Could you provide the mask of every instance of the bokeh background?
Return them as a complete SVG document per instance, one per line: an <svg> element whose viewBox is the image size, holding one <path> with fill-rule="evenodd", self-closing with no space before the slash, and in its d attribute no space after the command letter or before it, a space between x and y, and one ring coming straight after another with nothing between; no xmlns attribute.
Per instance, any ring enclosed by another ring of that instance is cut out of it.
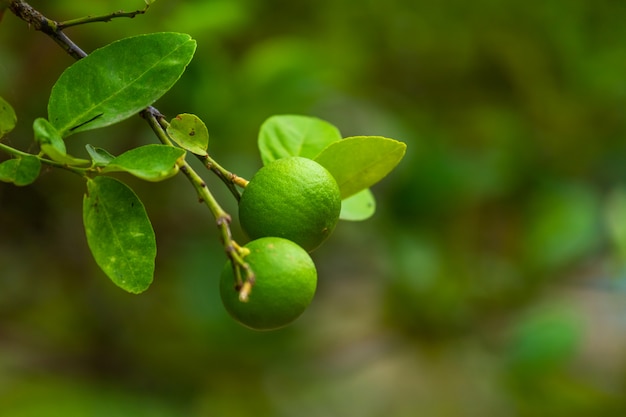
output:
<svg viewBox="0 0 626 417"><path fill-rule="evenodd" d="M157 234L158 252L155 281L148 291L136 297L117 289L98 269L87 250L81 220L83 181L64 171L46 169L34 185L22 188L0 183L0 415L16 417L71 416L390 416L622 416L626 411L626 248L626 3L618 0L469 1L381 0L232 0L176 1L158 0L144 16L73 28L66 33L87 51L128 35L160 31L189 32L198 42L197 54L180 82L155 105L168 116L186 112L198 114L209 127L212 157L248 179L261 165L256 146L257 127L272 114L293 113L317 116L336 124L344 135L382 135L407 142L409 151L400 166L373 190L379 203L376 215L364 223L341 222L330 240L313 254L320 273L319 291L310 309L291 327L271 333L252 332L236 324L224 313L216 287L224 259L213 220L183 177L148 185L124 176L145 203ZM6 12L0 26L0 94L15 107L20 125L4 140L20 149L33 150L32 119L46 115L47 94L57 77L73 61L49 39ZM118 154L132 146L156 141L141 118L133 118L114 127L71 136L69 152L83 157L86 142ZM56 20L144 7L141 1L31 1L32 5ZM236 204L223 185L207 173L207 181L227 210L236 214Z"/></svg>

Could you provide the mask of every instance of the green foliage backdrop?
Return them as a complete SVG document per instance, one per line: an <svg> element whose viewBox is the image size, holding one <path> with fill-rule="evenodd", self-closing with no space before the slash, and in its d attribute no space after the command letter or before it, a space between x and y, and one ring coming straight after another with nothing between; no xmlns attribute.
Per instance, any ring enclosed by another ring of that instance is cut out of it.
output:
<svg viewBox="0 0 626 417"><path fill-rule="evenodd" d="M626 408L626 298L624 273L626 216L626 48L625 3L610 0L538 1L305 0L300 2L247 0L157 1L145 15L69 29L68 34L88 52L125 36L162 31L188 32L199 44L193 61L177 85L156 104L169 118L181 113L197 113L208 126L213 152L233 171L248 178L262 165L255 146L258 126L273 113L312 114L337 125L345 137L369 134L396 138L409 144L407 156L393 174L372 189L379 205L376 215L366 223L341 223L330 242L314 254L320 269L319 291L310 309L293 326L275 333L253 333L230 321L219 302L218 280L224 259L210 216L194 200L181 177L157 184L131 182L152 218L159 247L155 283L141 296L125 294L105 279L86 248L82 220L82 185L60 171L45 172L33 186L22 188L0 183L0 414L17 417L54 415L213 416L380 416L622 416ZM45 114L49 89L72 60L47 38L6 13L0 25L0 94L17 110L19 121L10 143L25 150L33 140L30 121ZM134 118L102 131L75 133L67 152L84 158L84 138L119 155L132 146L153 143L143 120ZM32 5L57 20L143 7L142 1L59 2L32 1ZM224 201L233 200L218 181L211 185Z"/></svg>

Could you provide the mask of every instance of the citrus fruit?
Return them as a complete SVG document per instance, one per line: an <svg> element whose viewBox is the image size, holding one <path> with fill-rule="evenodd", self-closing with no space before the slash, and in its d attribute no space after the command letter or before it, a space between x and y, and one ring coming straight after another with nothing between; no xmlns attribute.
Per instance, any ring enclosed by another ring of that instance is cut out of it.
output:
<svg viewBox="0 0 626 417"><path fill-rule="evenodd" d="M247 301L240 301L231 261L226 262L221 275L220 286L220 295L225 308L234 319L245 326L257 330L270 330L282 327L290 323L300 316L313 299L317 283L317 274L315 266L310 256L302 247L286 239L274 237L266 237L249 242L244 247L250 250L244 258L256 276Z"/></svg>
<svg viewBox="0 0 626 417"><path fill-rule="evenodd" d="M261 169L253 176L243 192L239 204L239 219L243 229L251 239L269 236L283 237L297 243L308 251L312 251L328 238L336 226L341 208L341 198L339 188L333 176L322 166L313 160L301 157L290 157L272 161Z"/></svg>

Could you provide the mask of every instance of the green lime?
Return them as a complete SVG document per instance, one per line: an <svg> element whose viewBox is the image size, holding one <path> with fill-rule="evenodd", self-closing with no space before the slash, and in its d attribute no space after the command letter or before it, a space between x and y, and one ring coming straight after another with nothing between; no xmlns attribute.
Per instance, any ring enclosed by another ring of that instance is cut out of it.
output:
<svg viewBox="0 0 626 417"><path fill-rule="evenodd" d="M341 198L339 188L333 176L321 165L310 159L299 157L288 157L271 162L262 168L253 176L243 192L239 204L239 217L242 228L251 239L269 236L283 237L297 243L309 252L318 247L333 231L337 223L341 208Z"/></svg>
<svg viewBox="0 0 626 417"><path fill-rule="evenodd" d="M311 302L315 293L317 282L317 272L311 257L302 247L286 239L274 237L265 237L250 242L244 246L250 251L244 259L255 274L255 281L247 301L240 301L231 261L227 262L222 271L220 283L220 295L226 310L235 320L247 327L257 330L271 330L285 326L300 316Z"/></svg>

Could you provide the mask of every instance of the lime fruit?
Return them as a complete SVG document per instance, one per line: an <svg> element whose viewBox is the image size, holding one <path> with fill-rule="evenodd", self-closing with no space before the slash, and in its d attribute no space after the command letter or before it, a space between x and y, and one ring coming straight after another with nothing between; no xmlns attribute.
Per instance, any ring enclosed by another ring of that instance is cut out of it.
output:
<svg viewBox="0 0 626 417"><path fill-rule="evenodd" d="M255 330L273 330L287 325L300 316L312 301L317 285L317 272L311 257L302 247L286 239L274 237L265 237L250 242L244 246L251 251L243 258L255 274L255 280L247 301L240 301L231 261L227 262L222 271L220 283L220 295L225 308L234 319L245 326Z"/></svg>
<svg viewBox="0 0 626 417"><path fill-rule="evenodd" d="M282 237L297 243L309 252L318 247L333 231L337 223L341 208L340 190L333 176L322 166L313 160L301 157L288 157L271 162L262 168L253 176L243 192L239 204L239 219L243 229L251 239L269 236Z"/></svg>

